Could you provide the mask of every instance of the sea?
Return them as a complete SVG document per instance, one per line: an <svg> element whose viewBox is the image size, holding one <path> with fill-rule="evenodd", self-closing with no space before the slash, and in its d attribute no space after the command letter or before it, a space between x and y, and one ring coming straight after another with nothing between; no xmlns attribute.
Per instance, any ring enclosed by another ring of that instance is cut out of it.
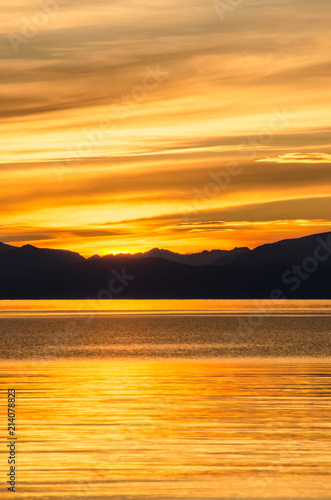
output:
<svg viewBox="0 0 331 500"><path fill-rule="evenodd" d="M299 500L331 499L331 365L331 301L323 300L98 300L54 301L0 301L0 411L1 446L0 453L0 499L48 500L73 499L160 500L181 499L256 500L260 499ZM14 492L10 490L10 459L15 456ZM14 393L15 406L8 407Z"/></svg>

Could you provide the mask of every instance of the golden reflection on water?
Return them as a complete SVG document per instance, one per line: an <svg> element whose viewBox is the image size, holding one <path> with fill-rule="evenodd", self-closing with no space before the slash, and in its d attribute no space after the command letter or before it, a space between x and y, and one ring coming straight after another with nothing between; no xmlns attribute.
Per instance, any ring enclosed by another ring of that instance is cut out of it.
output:
<svg viewBox="0 0 331 500"><path fill-rule="evenodd" d="M6 437L6 394L9 387L17 389L18 455L17 494L10 494L2 487L0 498L48 499L105 498L220 498L224 499L293 498L307 499L330 498L331 485L330 416L330 384L331 368L328 360L300 359L272 360L252 359L220 360L68 359L43 362L1 362L1 429ZM2 486L7 471L5 445L1 445L1 470Z"/></svg>
<svg viewBox="0 0 331 500"><path fill-rule="evenodd" d="M230 299L184 299L180 300L172 299L149 300L133 299L99 300L91 298L82 300L0 300L0 316L7 316L12 313L27 314L62 314L79 313L83 314L109 312L131 312L157 314L161 311L176 313L190 312L190 314L204 312L233 313L244 312L250 314L256 314L295 313L331 313L331 300L260 300L240 299L236 300Z"/></svg>

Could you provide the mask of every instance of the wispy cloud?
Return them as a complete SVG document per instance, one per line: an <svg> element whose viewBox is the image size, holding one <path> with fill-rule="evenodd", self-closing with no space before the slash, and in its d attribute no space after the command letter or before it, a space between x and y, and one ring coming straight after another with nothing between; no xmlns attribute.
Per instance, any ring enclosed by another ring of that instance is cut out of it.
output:
<svg viewBox="0 0 331 500"><path fill-rule="evenodd" d="M331 154L323 153L308 153L304 154L296 153L290 153L273 158L268 157L268 158L256 160L258 162L287 163L331 163Z"/></svg>

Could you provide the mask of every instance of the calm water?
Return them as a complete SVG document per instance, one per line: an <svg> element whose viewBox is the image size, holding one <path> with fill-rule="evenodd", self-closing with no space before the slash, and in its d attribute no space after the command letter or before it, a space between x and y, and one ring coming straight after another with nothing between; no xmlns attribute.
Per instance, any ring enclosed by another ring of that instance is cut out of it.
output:
<svg viewBox="0 0 331 500"><path fill-rule="evenodd" d="M280 301L276 304L265 301L160 301L45 301L33 302L0 302L1 402L0 428L3 437L0 460L1 486L0 498L45 499L205 499L331 499L330 403L331 349L330 335L331 301ZM17 494L6 492L7 457L6 444L6 392L11 386L17 390Z"/></svg>

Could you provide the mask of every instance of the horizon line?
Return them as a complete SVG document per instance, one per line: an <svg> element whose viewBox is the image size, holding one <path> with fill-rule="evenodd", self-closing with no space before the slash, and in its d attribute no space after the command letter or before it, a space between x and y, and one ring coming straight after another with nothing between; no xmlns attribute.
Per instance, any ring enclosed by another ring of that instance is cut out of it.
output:
<svg viewBox="0 0 331 500"><path fill-rule="evenodd" d="M97 254L90 255L89 257L86 257L79 252L74 250L68 250L63 248L40 247L30 244L32 243L27 243L21 246L17 246L6 242L0 241L0 244L8 246L19 249L26 247L31 247L42 250L47 250L64 251L73 253L77 253L87 260L95 257L99 257L101 258L109 256L132 255L130 256L136 255L145 254L153 251L154 250L164 251L183 256L195 255L207 252L209 253L218 251L225 252L230 252L234 250L241 249L247 249L250 251L265 245L270 245L281 242L285 241L298 240L312 236L315 236L331 233L331 228L330 231L319 233L310 233L306 235L295 238L287 238L266 243L263 243L253 248L246 246L235 247L229 250L218 248L213 249L209 250L204 249L200 251L191 253L180 253L167 249L168 248L153 247L148 250L144 251L131 252L129 251L121 251L113 253L107 253L103 255Z"/></svg>

